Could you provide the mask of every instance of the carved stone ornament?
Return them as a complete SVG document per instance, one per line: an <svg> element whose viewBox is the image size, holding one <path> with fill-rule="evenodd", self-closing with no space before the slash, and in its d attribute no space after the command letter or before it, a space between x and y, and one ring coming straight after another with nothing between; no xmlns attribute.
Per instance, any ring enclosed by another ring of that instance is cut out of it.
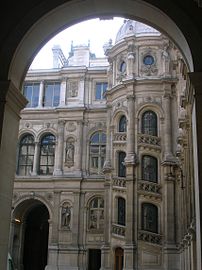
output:
<svg viewBox="0 0 202 270"><path fill-rule="evenodd" d="M69 95L71 97L77 97L78 95L78 82L76 81L69 81L68 85Z"/></svg>
<svg viewBox="0 0 202 270"><path fill-rule="evenodd" d="M67 126L67 131L68 131L72 132L76 130L76 126L74 122L69 122Z"/></svg>
<svg viewBox="0 0 202 270"><path fill-rule="evenodd" d="M74 166L74 162L75 146L75 142L73 138L68 138L66 142L65 155L65 165L70 168L70 167Z"/></svg>

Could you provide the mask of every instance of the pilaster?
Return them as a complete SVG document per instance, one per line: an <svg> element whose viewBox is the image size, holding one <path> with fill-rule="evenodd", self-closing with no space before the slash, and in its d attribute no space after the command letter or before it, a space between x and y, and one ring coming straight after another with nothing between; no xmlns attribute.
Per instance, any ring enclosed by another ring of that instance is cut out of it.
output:
<svg viewBox="0 0 202 270"><path fill-rule="evenodd" d="M1 207L0 212L1 219L0 220L0 264L2 269L7 269L7 258L8 250L9 232L10 226L11 208L14 174L15 176L16 162L16 153L18 133L19 129L20 111L24 108L27 103L27 101L20 91L15 87L11 81L0 81L0 90L1 94L0 101L0 142L0 169L1 173L0 180L0 203Z"/></svg>

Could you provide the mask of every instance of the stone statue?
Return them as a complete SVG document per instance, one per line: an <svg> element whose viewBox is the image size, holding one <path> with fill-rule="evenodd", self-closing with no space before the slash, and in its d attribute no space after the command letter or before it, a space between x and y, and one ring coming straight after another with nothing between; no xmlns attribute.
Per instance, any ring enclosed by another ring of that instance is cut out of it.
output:
<svg viewBox="0 0 202 270"><path fill-rule="evenodd" d="M67 142L66 149L66 154L65 161L68 162L74 162L74 144L71 142Z"/></svg>
<svg viewBox="0 0 202 270"><path fill-rule="evenodd" d="M66 206L64 206L62 207L61 216L61 223L62 227L70 228L68 227L70 227L71 213L70 207Z"/></svg>

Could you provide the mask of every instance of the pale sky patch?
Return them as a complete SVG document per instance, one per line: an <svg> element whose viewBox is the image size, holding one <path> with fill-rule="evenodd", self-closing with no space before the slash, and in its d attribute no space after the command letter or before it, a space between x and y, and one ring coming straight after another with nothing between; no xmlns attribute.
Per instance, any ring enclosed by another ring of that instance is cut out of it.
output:
<svg viewBox="0 0 202 270"><path fill-rule="evenodd" d="M112 44L114 44L117 33L124 21L124 18L114 17L114 19L107 20L93 19L82 22L74 25L64 30L51 39L39 52L36 56L31 65L29 69L43 69L52 68L53 66L52 47L59 44L66 58L71 50L71 42L73 41L74 46L82 44L88 45L88 42L90 42L90 49L91 53L95 53L96 57L104 57L103 45L111 39L112 39Z"/></svg>

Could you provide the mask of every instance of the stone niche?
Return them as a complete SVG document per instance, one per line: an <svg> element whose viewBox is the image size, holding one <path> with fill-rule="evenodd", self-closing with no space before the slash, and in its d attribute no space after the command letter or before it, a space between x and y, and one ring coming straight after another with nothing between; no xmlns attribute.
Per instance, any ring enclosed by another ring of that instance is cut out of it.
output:
<svg viewBox="0 0 202 270"><path fill-rule="evenodd" d="M151 266L149 267L154 266L154 267L156 266L160 266L161 264L162 259L161 258L161 252L159 252L154 249L155 250L147 249L144 249L140 250L140 256L141 260L140 261L142 262L140 262L142 266Z"/></svg>

